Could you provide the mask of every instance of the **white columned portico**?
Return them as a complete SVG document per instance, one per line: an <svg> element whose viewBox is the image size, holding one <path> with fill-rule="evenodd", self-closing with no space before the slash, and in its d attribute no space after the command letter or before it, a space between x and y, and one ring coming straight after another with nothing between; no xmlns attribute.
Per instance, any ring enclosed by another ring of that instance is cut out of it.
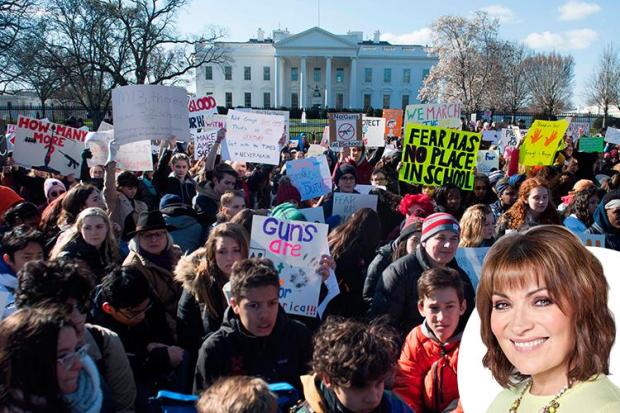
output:
<svg viewBox="0 0 620 413"><path fill-rule="evenodd" d="M356 108L356 103L355 99L357 95L356 87L357 85L356 75L357 73L357 60L356 56L351 58L350 75L350 85L349 90L350 94L349 99L349 108L352 109Z"/></svg>
<svg viewBox="0 0 620 413"><path fill-rule="evenodd" d="M280 77L284 74L280 72L280 60L282 59L275 55L274 76L274 107L277 108L283 105L280 98L281 89L280 84Z"/></svg>
<svg viewBox="0 0 620 413"><path fill-rule="evenodd" d="M300 63L299 92L299 108L302 109L305 107L305 103L306 95L305 97L306 81L307 81L306 76L306 57L300 57Z"/></svg>
<svg viewBox="0 0 620 413"><path fill-rule="evenodd" d="M326 57L325 83L325 92L324 90L325 104L324 102L325 108L332 107L331 98L332 93L331 92L332 83L331 85L332 60L332 57Z"/></svg>

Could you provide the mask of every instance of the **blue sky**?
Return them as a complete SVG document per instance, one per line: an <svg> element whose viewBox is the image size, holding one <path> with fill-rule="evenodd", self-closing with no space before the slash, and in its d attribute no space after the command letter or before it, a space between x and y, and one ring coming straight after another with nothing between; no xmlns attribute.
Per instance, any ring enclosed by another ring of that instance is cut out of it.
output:
<svg viewBox="0 0 620 413"><path fill-rule="evenodd" d="M428 44L430 35L429 27L437 17L452 14L470 16L475 10L485 10L500 19L500 34L503 39L521 41L534 50L547 52L554 50L563 54L571 54L575 60L575 90L573 96L573 104L585 105L584 85L596 66L599 57L604 47L619 38L620 0L554 1L543 0L499 1L450 1L428 2L396 0L258 0L215 1L211 0L191 0L178 16L177 27L181 33L198 34L210 25L217 25L227 30L226 41L246 41L251 37L256 37L256 31L260 27L270 36L273 29L286 28L292 33L298 33L318 24L318 7L320 3L320 27L337 34L343 34L350 30L364 32L365 38L371 38L377 29L382 33L381 38L397 44ZM614 46L620 47L617 40Z"/></svg>

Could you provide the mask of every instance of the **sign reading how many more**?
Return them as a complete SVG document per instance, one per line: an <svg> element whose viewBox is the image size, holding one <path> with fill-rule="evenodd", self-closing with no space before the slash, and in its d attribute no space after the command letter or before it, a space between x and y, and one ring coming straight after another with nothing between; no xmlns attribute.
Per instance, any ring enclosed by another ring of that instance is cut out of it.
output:
<svg viewBox="0 0 620 413"><path fill-rule="evenodd" d="M279 142L284 131L284 117L276 115L267 115L251 112L245 112L234 110L229 110L226 123L227 127L227 134L223 144L222 153L224 157L234 161L242 161L275 165L279 165L280 157L280 147Z"/></svg>
<svg viewBox="0 0 620 413"><path fill-rule="evenodd" d="M402 166L399 172L399 180L418 185L442 186L447 183L452 183L465 190L473 190L474 174L478 152L482 136L478 133L408 123L406 127L406 131L403 144Z"/></svg>
<svg viewBox="0 0 620 413"><path fill-rule="evenodd" d="M329 114L329 124L330 146L339 148L346 147L353 147L362 146L362 118L361 114L340 113Z"/></svg>
<svg viewBox="0 0 620 413"><path fill-rule="evenodd" d="M460 128L461 124L460 118L462 105L459 103L448 103L444 104L414 104L406 106L405 117L405 124L411 123L443 127L446 128Z"/></svg>
<svg viewBox="0 0 620 413"><path fill-rule="evenodd" d="M562 142L564 134L569 125L568 121L564 119L556 121L549 121L537 120L533 123L523 141L519 155L519 163L524 166L547 165L552 165L559 145Z"/></svg>
<svg viewBox="0 0 620 413"><path fill-rule="evenodd" d="M376 211L377 207L378 196L376 195L335 192L333 195L333 205L332 214L341 216L341 222L347 219L357 211L363 208L369 208Z"/></svg>
<svg viewBox="0 0 620 413"><path fill-rule="evenodd" d="M15 143L13 153L13 157L18 164L25 167L65 175L73 174L79 177L81 162L81 153L84 148L87 131L36 119L19 116L15 133Z"/></svg>
<svg viewBox="0 0 620 413"><path fill-rule="evenodd" d="M314 222L288 221L275 218L255 215L252 221L252 225L250 249L250 257L263 257L271 260L279 273L280 283L279 302L287 313L295 314L313 317L317 314L321 281L321 276L316 272L322 255L329 255L329 248L327 239L328 225Z"/></svg>
<svg viewBox="0 0 620 413"><path fill-rule="evenodd" d="M286 172L294 185L300 192L302 201L320 196L329 193L332 188L332 180L325 154L317 157L310 157L302 159L289 161L286 164Z"/></svg>

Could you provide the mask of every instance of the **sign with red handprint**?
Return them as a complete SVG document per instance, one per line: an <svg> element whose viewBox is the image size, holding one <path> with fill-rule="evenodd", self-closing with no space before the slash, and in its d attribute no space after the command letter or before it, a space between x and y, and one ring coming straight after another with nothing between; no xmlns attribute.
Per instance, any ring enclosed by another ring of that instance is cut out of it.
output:
<svg viewBox="0 0 620 413"><path fill-rule="evenodd" d="M552 165L557 151L564 135L570 123L567 119L563 119L556 121L550 121L536 120L532 125L524 139L523 144L520 149L519 163L526 166L541 165Z"/></svg>

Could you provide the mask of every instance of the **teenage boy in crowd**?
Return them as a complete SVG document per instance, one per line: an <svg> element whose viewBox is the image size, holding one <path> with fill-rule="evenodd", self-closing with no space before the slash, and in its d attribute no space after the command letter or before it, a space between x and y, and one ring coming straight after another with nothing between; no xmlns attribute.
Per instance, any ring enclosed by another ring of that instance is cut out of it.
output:
<svg viewBox="0 0 620 413"><path fill-rule="evenodd" d="M460 318L466 311L467 306L464 296L464 287L457 271L446 267L430 269L424 272L417 283L419 300L417 309L424 318L423 323L412 330L407 337L400 356L393 390L416 412L437 412L450 411L455 408L459 398L457 382L457 364L461 333L456 334Z"/></svg>
<svg viewBox="0 0 620 413"><path fill-rule="evenodd" d="M384 390L385 382L391 378L395 368L400 348L400 340L397 332L387 325L377 322L371 324L337 318L329 318L315 336L312 363L313 375L302 376L305 401L298 405L294 411L305 413L337 413L341 412L368 413L412 412L404 402L391 392Z"/></svg>
<svg viewBox="0 0 620 413"><path fill-rule="evenodd" d="M153 182L160 196L167 194L171 194L178 195L184 204L190 205L196 193L197 184L189 174L190 160L186 153L178 152L173 155L173 149L180 149L176 143L176 138L171 140L162 142L162 148L168 145L169 149L165 149L161 155L158 165L153 177Z"/></svg>
<svg viewBox="0 0 620 413"><path fill-rule="evenodd" d="M289 319L279 305L279 276L271 261L266 259L253 258L239 261L234 264L230 278L231 292L230 307L226 310L222 326L205 340L200 349L194 379L194 392L198 393L209 386L219 377L241 375L260 376L269 383L278 382L286 382L301 389L299 378L306 370L311 352L311 335L305 326L299 322Z"/></svg>
<svg viewBox="0 0 620 413"><path fill-rule="evenodd" d="M25 225L15 227L4 235L1 242L2 256L0 260L0 320L9 315L14 309L14 297L18 282L17 274L24 266L29 261L44 259L44 241L42 232Z"/></svg>
<svg viewBox="0 0 620 413"><path fill-rule="evenodd" d="M216 221L218 212L220 208L220 200L222 195L227 191L234 190L238 177L237 173L229 164L221 163L216 166L211 173L212 175L211 180L202 186L198 186L198 193L193 200L193 206L198 214L199 220L204 227L207 228Z"/></svg>

